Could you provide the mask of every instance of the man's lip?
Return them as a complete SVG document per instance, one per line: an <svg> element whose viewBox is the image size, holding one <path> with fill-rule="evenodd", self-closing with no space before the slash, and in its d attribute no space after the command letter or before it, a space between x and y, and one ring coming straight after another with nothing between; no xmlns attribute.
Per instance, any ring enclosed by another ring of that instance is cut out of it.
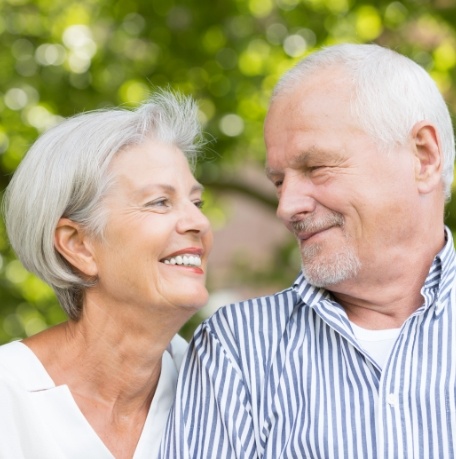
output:
<svg viewBox="0 0 456 459"><path fill-rule="evenodd" d="M301 241L305 241L309 239L314 235L318 233L319 232L308 232L304 233L300 233L299 232L298 237Z"/></svg>
<svg viewBox="0 0 456 459"><path fill-rule="evenodd" d="M326 231L332 227L328 227L330 228L323 228L316 231L308 232L301 232L297 233L297 237L299 240L304 242L308 240L314 236L321 233Z"/></svg>

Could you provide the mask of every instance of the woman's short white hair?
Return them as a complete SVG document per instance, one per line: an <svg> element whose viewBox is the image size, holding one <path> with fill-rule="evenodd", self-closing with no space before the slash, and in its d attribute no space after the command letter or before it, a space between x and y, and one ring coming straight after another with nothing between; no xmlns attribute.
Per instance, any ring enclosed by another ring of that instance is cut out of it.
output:
<svg viewBox="0 0 456 459"><path fill-rule="evenodd" d="M442 147L443 163L442 178L446 200L450 198L455 156L454 133L451 118L446 104L434 81L424 69L412 60L392 50L373 44L341 44L325 48L306 57L280 79L274 90L272 100L280 95L291 91L308 76L320 70L330 67L336 67L342 70L352 85L353 93L352 103L350 109L362 128L376 139L387 149L395 145L406 142L414 125L419 122L425 120L432 122L437 128Z"/></svg>
<svg viewBox="0 0 456 459"><path fill-rule="evenodd" d="M61 217L66 217L80 224L93 235L102 238L106 215L101 202L112 181L109 174L109 165L118 152L130 146L140 144L150 138L177 146L186 156L192 167L200 149L202 137L197 115L197 107L192 98L163 90L156 93L135 110L116 108L83 113L67 119L40 136L27 153L14 174L5 192L3 207L6 226L11 245L24 266L52 286L64 310L71 319L77 320L81 315L84 290L95 283L83 277L58 253L54 245L54 236L57 223Z"/></svg>

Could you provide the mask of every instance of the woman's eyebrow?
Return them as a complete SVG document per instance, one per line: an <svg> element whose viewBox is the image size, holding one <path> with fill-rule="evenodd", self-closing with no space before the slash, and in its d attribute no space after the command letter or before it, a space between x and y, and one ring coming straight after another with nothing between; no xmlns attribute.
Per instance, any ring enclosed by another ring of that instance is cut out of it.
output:
<svg viewBox="0 0 456 459"><path fill-rule="evenodd" d="M205 189L203 185L199 183L196 183L191 189L191 193L196 192L198 191L202 193Z"/></svg>
<svg viewBox="0 0 456 459"><path fill-rule="evenodd" d="M134 194L140 196L146 196L151 193L158 191L163 191L167 193L172 194L176 193L176 189L173 185L157 183L155 184L150 184L143 187L135 191ZM199 192L204 192L204 186L199 183L196 184L191 187L190 193Z"/></svg>

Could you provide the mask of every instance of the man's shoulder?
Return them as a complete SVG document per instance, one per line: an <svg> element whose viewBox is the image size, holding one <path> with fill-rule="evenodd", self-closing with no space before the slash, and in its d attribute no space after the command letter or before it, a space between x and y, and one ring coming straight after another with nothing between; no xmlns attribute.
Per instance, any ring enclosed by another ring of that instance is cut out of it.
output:
<svg viewBox="0 0 456 459"><path fill-rule="evenodd" d="M294 310L300 301L299 296L292 286L279 292L273 294L252 298L222 306L209 318L203 322L202 328L215 333L220 332L226 333L229 329L235 334L250 331L260 332L262 333L272 329L284 327L292 315Z"/></svg>
<svg viewBox="0 0 456 459"><path fill-rule="evenodd" d="M220 307L212 316L201 324L196 331L191 344L191 349L196 349L196 353L205 355L204 362L211 362L214 355L221 356L239 369L259 368L270 362L289 326L296 308L299 308L300 300L293 287L273 294L249 299Z"/></svg>

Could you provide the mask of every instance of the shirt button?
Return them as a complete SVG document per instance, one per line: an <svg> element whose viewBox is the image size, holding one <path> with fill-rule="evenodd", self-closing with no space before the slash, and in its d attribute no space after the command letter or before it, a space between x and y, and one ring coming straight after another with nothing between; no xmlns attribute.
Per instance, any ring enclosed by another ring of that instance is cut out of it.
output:
<svg viewBox="0 0 456 459"><path fill-rule="evenodd" d="M396 403L396 398L395 394L391 393L389 394L388 394L386 399L387 403L391 406L394 406Z"/></svg>

